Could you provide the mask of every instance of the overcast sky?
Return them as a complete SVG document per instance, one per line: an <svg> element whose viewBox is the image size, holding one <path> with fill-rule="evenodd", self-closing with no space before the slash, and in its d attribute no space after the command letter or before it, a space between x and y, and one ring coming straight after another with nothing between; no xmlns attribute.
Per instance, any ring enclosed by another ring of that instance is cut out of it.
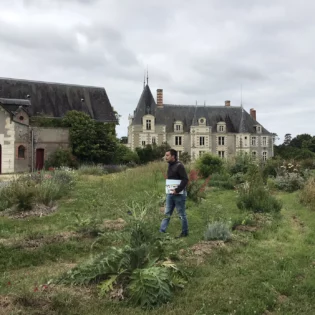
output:
<svg viewBox="0 0 315 315"><path fill-rule="evenodd" d="M112 105L122 116L117 131L119 137L127 135L128 114L133 112L142 91L144 69L149 66L149 84L155 97L157 87L164 89L164 102L170 104L192 104L223 105L225 100L231 100L231 105L240 106L242 85L244 109L256 108L258 121L268 130L276 133L283 139L284 134L289 133L293 136L303 133L315 134L314 126L315 112L315 2L311 0L306 1L278 0L194 0L97 0L0 0L1 11L0 20L0 77L6 77L100 86L105 87Z"/></svg>

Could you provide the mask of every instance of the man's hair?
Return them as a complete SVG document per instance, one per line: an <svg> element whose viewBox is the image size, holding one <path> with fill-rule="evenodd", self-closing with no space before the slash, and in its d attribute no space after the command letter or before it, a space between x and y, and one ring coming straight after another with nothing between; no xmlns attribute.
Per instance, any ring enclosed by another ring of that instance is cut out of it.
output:
<svg viewBox="0 0 315 315"><path fill-rule="evenodd" d="M171 156L174 156L176 161L177 159L178 154L177 151L174 149L169 149L171 150L167 150L167 152L170 152Z"/></svg>

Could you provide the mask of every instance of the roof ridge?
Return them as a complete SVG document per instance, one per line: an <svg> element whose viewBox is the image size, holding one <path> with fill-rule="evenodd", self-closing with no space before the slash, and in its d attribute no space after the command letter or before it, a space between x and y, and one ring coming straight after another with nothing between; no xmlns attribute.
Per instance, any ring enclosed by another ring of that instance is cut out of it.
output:
<svg viewBox="0 0 315 315"><path fill-rule="evenodd" d="M41 83L53 85L71 86L78 87L94 88L103 89L105 90L105 88L100 86L93 86L80 84L76 84L57 82L41 81L37 80L21 79L20 79L4 77L0 77L0 80L4 80L17 81L35 83Z"/></svg>
<svg viewBox="0 0 315 315"><path fill-rule="evenodd" d="M185 104L187 105L175 104L163 104L163 106L168 106L179 107L183 106L181 107L189 107L206 108L215 108L213 107L222 108L241 108L241 106L233 106L217 105L189 105Z"/></svg>

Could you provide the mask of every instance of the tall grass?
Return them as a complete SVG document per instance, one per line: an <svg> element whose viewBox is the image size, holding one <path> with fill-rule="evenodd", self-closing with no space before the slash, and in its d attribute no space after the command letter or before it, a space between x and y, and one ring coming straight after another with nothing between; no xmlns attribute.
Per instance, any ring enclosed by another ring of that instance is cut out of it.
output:
<svg viewBox="0 0 315 315"><path fill-rule="evenodd" d="M300 202L308 206L313 210L315 210L315 177L310 177L307 181L303 189L301 190L300 195Z"/></svg>

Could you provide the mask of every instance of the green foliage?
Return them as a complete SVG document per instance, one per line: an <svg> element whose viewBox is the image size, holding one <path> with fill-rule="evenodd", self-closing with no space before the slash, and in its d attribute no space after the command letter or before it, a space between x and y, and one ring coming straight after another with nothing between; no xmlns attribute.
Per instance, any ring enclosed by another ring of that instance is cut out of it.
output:
<svg viewBox="0 0 315 315"><path fill-rule="evenodd" d="M181 153L179 160L184 164L190 163L191 161L191 157L188 152L185 152Z"/></svg>
<svg viewBox="0 0 315 315"><path fill-rule="evenodd" d="M107 173L105 171L104 169L101 165L87 164L82 164L78 169L78 174L81 175L90 175L101 176Z"/></svg>
<svg viewBox="0 0 315 315"><path fill-rule="evenodd" d="M152 145L147 145L143 148L139 148L139 147L136 148L136 152L139 158L139 163L141 164L145 164L149 162L161 160L164 156L166 151L172 148L166 143L161 144L163 145L158 146L154 144Z"/></svg>
<svg viewBox="0 0 315 315"><path fill-rule="evenodd" d="M112 247L108 252L99 254L89 261L76 267L60 277L54 282L63 284L84 285L94 283L99 283L100 294L103 295L113 290L117 286L123 287L124 295L128 296L129 300L132 304L139 305L146 308L150 308L169 301L174 290L185 283L183 275L174 263L166 260L166 251L169 247L169 239L160 233L152 231L150 212L152 206L150 202L145 204L132 203L128 207L130 214L125 232L121 237L129 243L120 248ZM91 226L89 221L82 224L85 226Z"/></svg>
<svg viewBox="0 0 315 315"><path fill-rule="evenodd" d="M229 226L227 223L218 221L214 221L216 222L210 223L208 224L205 232L204 237L206 241L215 240L220 240L227 241L231 239L231 234Z"/></svg>
<svg viewBox="0 0 315 315"><path fill-rule="evenodd" d="M303 189L301 191L299 197L301 203L308 206L313 210L315 210L315 177L310 177L305 184Z"/></svg>
<svg viewBox="0 0 315 315"><path fill-rule="evenodd" d="M134 163L138 164L140 161L139 157L137 153L131 150L123 144L119 144L117 147L114 160L114 163L119 164L127 164Z"/></svg>
<svg viewBox="0 0 315 315"><path fill-rule="evenodd" d="M38 127L47 127L55 128L68 127L63 121L62 119L53 117L36 116L32 116L31 118L30 116L30 125Z"/></svg>
<svg viewBox="0 0 315 315"><path fill-rule="evenodd" d="M223 162L221 158L217 156L209 154L210 153L204 153L196 162L196 167L202 177L206 178L212 174L215 173L220 173L223 169Z"/></svg>
<svg viewBox="0 0 315 315"><path fill-rule="evenodd" d="M7 186L0 190L0 198L7 201L2 203L2 208L9 208L13 206L22 211L31 210L34 203L41 203L47 205L51 205L54 201L59 199L67 193L74 186L74 177L68 172L60 171L48 172L50 173L43 172L35 173L28 175L23 175L11 181Z"/></svg>
<svg viewBox="0 0 315 315"><path fill-rule="evenodd" d="M118 143L115 137L115 133L112 124L105 124L94 120L88 115L82 112L74 111L68 111L63 120L64 124L70 127L70 140L73 153L80 161L94 163L105 163L103 164L111 163L114 159Z"/></svg>
<svg viewBox="0 0 315 315"><path fill-rule="evenodd" d="M217 187L225 189L234 189L236 184L236 180L230 174L226 173L216 173L212 175L210 181L209 180L209 185L213 187Z"/></svg>
<svg viewBox="0 0 315 315"><path fill-rule="evenodd" d="M60 148L56 150L56 151L49 155L48 159L45 162L45 167L46 169L53 168L68 167L72 168L76 168L78 167L78 163L76 159L72 154L70 150Z"/></svg>
<svg viewBox="0 0 315 315"><path fill-rule="evenodd" d="M238 199L237 204L238 208L243 209L250 210L254 212L279 212L282 207L282 203L273 196L269 192L267 187L264 186L263 178L261 170L258 166L253 164L254 165L250 165L247 176L247 181L239 186L238 191Z"/></svg>
<svg viewBox="0 0 315 315"><path fill-rule="evenodd" d="M243 173L243 174L247 173L249 167L253 162L253 161L250 155L246 154L237 154L231 162L230 160L230 164L228 167L228 171L232 174Z"/></svg>
<svg viewBox="0 0 315 315"><path fill-rule="evenodd" d="M89 236L94 237L98 235L98 234L102 232L99 226L100 221L95 218L97 217L92 217L84 218L79 214L78 213L74 213L75 220L70 227L70 228L78 233L82 234L85 236Z"/></svg>
<svg viewBox="0 0 315 315"><path fill-rule="evenodd" d="M275 187L280 190L286 191L289 192L293 192L300 189L304 187L305 180L300 174L296 172L292 173L286 172L286 173L282 175L278 175L274 180Z"/></svg>

